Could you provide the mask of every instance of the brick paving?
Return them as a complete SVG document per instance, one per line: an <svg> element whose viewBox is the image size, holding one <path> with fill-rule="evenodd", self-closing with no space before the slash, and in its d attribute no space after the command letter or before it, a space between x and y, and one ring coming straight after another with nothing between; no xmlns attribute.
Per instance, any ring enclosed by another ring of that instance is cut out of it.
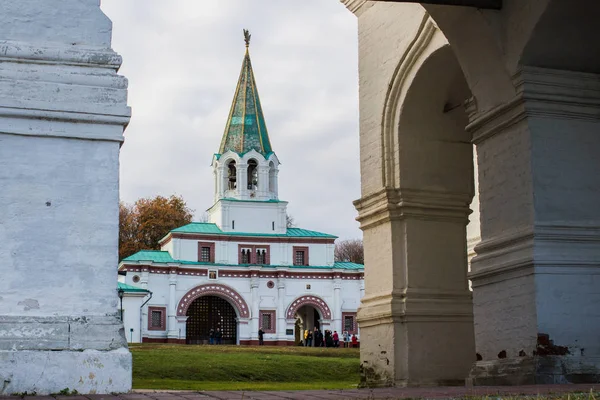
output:
<svg viewBox="0 0 600 400"><path fill-rule="evenodd" d="M548 385L485 387L442 387L420 388L392 388L370 389L336 390L277 391L204 391L200 392L186 391L168 391L136 390L131 393L119 395L38 396L26 396L22 400L199 400L203 399L238 400L347 400L363 399L367 400L400 399L454 399L464 397L502 395L506 396L527 395L531 396L579 392L600 391L600 384L570 384L568 385ZM16 396L0 396L0 400L15 400L20 398Z"/></svg>

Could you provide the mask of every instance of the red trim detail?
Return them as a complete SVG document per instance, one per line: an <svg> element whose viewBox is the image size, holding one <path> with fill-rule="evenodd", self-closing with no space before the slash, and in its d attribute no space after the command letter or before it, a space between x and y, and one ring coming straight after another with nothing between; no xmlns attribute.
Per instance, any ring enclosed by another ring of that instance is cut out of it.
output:
<svg viewBox="0 0 600 400"><path fill-rule="evenodd" d="M143 337L142 339L142 343L167 343L182 344L186 344L186 340L184 339L163 338L153 338Z"/></svg>
<svg viewBox="0 0 600 400"><path fill-rule="evenodd" d="M293 246L293 265L298 266L308 266L310 265L309 260L309 247L303 246ZM304 264L297 264L296 261L296 253L301 251L304 252Z"/></svg>
<svg viewBox="0 0 600 400"><path fill-rule="evenodd" d="M277 323L276 316L276 311L274 310L260 310L259 313L259 328L263 329L264 333L276 333L276 327ZM271 315L271 329L266 329L262 326L263 320L263 315L265 315L266 314Z"/></svg>
<svg viewBox="0 0 600 400"><path fill-rule="evenodd" d="M352 330L347 332L351 335L354 334L358 332L357 321L357 313L355 312L342 312L342 333L344 332L345 326L345 318L346 316L354 318L353 319L353 326Z"/></svg>
<svg viewBox="0 0 600 400"><path fill-rule="evenodd" d="M264 340L264 345L269 346L296 346L296 345L295 341L275 340ZM249 346L256 346L260 345L258 340L240 340L239 343L240 345Z"/></svg>
<svg viewBox="0 0 600 400"><path fill-rule="evenodd" d="M237 310L240 318L249 318L249 307L241 295L233 289L224 285L218 284L205 284L203 285L197 286L187 292L181 299L177 308L177 316L185 316L190 305L193 301L202 296L213 295L223 298L229 301Z"/></svg>
<svg viewBox="0 0 600 400"><path fill-rule="evenodd" d="M215 243L213 242L198 242L198 261L202 263L201 257L202 247L209 247L210 249L209 262L214 263L215 261Z"/></svg>
<svg viewBox="0 0 600 400"><path fill-rule="evenodd" d="M147 321L147 326L149 331L165 331L166 329L166 307L149 306L148 308ZM152 324L152 312L155 312L153 311L157 311L161 312L161 314L160 327L153 327Z"/></svg>
<svg viewBox="0 0 600 400"><path fill-rule="evenodd" d="M169 236L159 243L160 246L164 246L169 243L172 239L202 240L217 241L224 241L247 242L254 243L258 242L273 243L294 243L317 244L334 244L335 239L331 238L312 238L274 237L244 236L222 235L184 234L186 233L170 233Z"/></svg>
<svg viewBox="0 0 600 400"><path fill-rule="evenodd" d="M170 267L152 266L151 269L143 269L139 264L125 265L120 266L120 271L136 272L149 271L150 273L163 274L176 270L178 275L203 276L207 276L208 270L204 265L200 268L178 267ZM293 272L275 271L267 271L253 272L258 278L276 278L301 279L335 279L333 272ZM210 269L219 268L219 277L238 278L248 278L252 276L252 272L245 270L222 269L217 263ZM341 280L360 280L364 279L364 273L347 273L341 275Z"/></svg>
<svg viewBox="0 0 600 400"><path fill-rule="evenodd" d="M305 305L310 305L314 307L319 310L323 319L331 319L332 315L330 309L324 300L316 296L312 295L306 295L298 298L290 304L286 313L286 319L293 319L295 314L298 310L300 308Z"/></svg>

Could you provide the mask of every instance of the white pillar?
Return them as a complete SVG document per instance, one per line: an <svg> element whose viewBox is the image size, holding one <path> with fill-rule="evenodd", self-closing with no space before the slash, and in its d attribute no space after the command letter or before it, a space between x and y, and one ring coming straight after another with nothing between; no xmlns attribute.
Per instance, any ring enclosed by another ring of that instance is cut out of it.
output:
<svg viewBox="0 0 600 400"><path fill-rule="evenodd" d="M66 387L82 394L95 393L128 392L131 388L131 360L119 315L119 301L117 293L119 174L119 153L124 129L130 118L130 110L127 106L127 79L116 74L122 60L111 48L111 22L101 11L97 0L66 0L55 2L44 0L0 0L0 40L2 44L2 66L0 70L0 230L0 256L3 274L0 285L0 395L25 392L41 394L58 393Z"/></svg>
<svg viewBox="0 0 600 400"><path fill-rule="evenodd" d="M176 294L177 282L178 277L176 271L172 270L169 276L169 300L167 316L168 315L167 327L168 329L167 335L168 339L179 339L179 324L177 320L176 310L177 310Z"/></svg>
<svg viewBox="0 0 600 400"><path fill-rule="evenodd" d="M247 165L239 165L237 169L237 192L240 199L249 199L247 186L248 185L247 174Z"/></svg>
<svg viewBox="0 0 600 400"><path fill-rule="evenodd" d="M277 336L278 340L287 340L286 332L285 299L286 295L285 275L280 273L277 282L278 293L277 304Z"/></svg>
<svg viewBox="0 0 600 400"><path fill-rule="evenodd" d="M251 329L250 336L253 340L258 340L259 318L259 311L260 298L258 288L259 290L259 284L258 275L256 271L252 271L251 284L251 299L252 303L250 306L251 310L250 331Z"/></svg>
<svg viewBox="0 0 600 400"><path fill-rule="evenodd" d="M258 183L258 192L257 194L259 199L264 200L268 199L269 183L269 166L259 166L258 169L259 178Z"/></svg>
<svg viewBox="0 0 600 400"><path fill-rule="evenodd" d="M340 295L342 283L341 276L338 274L336 274L334 280L333 286L334 290L334 297L332 314L333 321L333 325L332 329L338 332L341 337L342 332L341 327L342 329L342 325L341 318L342 317L341 310L341 300Z"/></svg>

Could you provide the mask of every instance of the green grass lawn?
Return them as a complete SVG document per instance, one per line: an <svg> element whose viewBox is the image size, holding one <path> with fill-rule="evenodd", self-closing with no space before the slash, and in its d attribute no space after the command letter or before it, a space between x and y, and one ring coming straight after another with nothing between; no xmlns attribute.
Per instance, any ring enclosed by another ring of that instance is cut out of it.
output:
<svg viewBox="0 0 600 400"><path fill-rule="evenodd" d="M209 346L151 344L130 346L133 357L133 389L188 390L290 390L313 389L337 389L356 388L359 381L359 351L355 349L338 349L291 347L283 347Z"/></svg>

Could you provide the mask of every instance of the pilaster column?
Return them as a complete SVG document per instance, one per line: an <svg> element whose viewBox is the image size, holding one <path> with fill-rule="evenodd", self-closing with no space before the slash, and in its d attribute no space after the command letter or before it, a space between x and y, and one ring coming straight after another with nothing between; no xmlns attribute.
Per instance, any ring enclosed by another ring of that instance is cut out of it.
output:
<svg viewBox="0 0 600 400"><path fill-rule="evenodd" d="M264 200L268 198L269 182L269 166L259 166L258 169L259 176L258 189L258 197Z"/></svg>
<svg viewBox="0 0 600 400"><path fill-rule="evenodd" d="M332 314L333 320L333 330L337 331L341 337L342 331L342 325L341 318L342 314L341 309L341 299L340 295L342 283L341 276L338 274L336 274L333 285L334 293L334 297Z"/></svg>
<svg viewBox="0 0 600 400"><path fill-rule="evenodd" d="M600 367L600 351L597 334L600 330L600 315L597 311L600 250L600 180L598 155L600 151L600 75L524 67L513 79L518 94L512 101L486 113L473 112L468 128L473 134L478 156L482 240L476 247L470 277L473 285L476 342L479 360L470 374L474 384L521 384L593 381Z"/></svg>
<svg viewBox="0 0 600 400"><path fill-rule="evenodd" d="M285 273L281 271L278 275L277 284L278 291L277 306L277 334L278 340L287 340L286 331L286 318L285 313L286 311L285 306L286 308L285 300L286 296Z"/></svg>
<svg viewBox="0 0 600 400"><path fill-rule="evenodd" d="M130 110L127 104L127 80L117 74L122 60L111 48L111 22L102 12L98 1L2 0L0 4L0 41L2 45L0 76L0 251L3 275L0 286L0 396L26 392L42 395L59 392L66 388L83 394L96 393L127 392L131 389L131 360L118 311L117 287L119 191L119 153L123 140L123 131L130 118Z"/></svg>
<svg viewBox="0 0 600 400"><path fill-rule="evenodd" d="M252 274L250 283L251 287L251 297L252 301L251 308L250 333L250 337L254 340L258 340L259 320L260 307L259 284L258 274L256 270L251 271L251 275Z"/></svg>
<svg viewBox="0 0 600 400"><path fill-rule="evenodd" d="M362 386L389 386L462 384L475 358L472 299L467 285L466 228L471 194L464 194L411 190L390 190L381 191L355 202L364 234L366 294L362 299L358 314L361 338ZM425 354L428 362L422 362Z"/></svg>
<svg viewBox="0 0 600 400"><path fill-rule="evenodd" d="M239 165L237 169L237 188L238 194L241 199L248 199L248 191L247 187L248 183L247 174L247 165Z"/></svg>
<svg viewBox="0 0 600 400"><path fill-rule="evenodd" d="M167 325L168 331L167 333L168 339L179 339L179 324L177 320L177 315L176 311L177 307L176 291L178 278L176 269L172 268L169 275L169 299L168 310L167 314L168 318Z"/></svg>

